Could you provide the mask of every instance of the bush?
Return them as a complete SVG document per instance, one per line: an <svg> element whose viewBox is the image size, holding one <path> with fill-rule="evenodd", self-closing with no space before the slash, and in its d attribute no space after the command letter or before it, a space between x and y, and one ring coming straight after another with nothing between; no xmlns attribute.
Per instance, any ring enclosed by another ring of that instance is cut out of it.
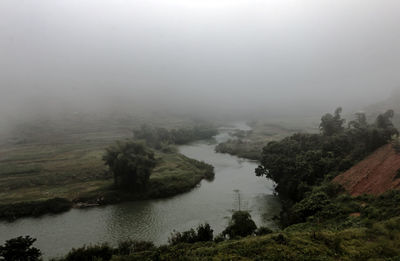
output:
<svg viewBox="0 0 400 261"><path fill-rule="evenodd" d="M214 242L217 243L224 241L226 239L224 235L221 233L222 234L218 234L214 239Z"/></svg>
<svg viewBox="0 0 400 261"><path fill-rule="evenodd" d="M293 206L293 213L297 221L305 221L307 217L312 216L329 204L330 204L330 202L326 193L322 192L317 192L315 193L311 193L311 195L307 197L306 197L301 201Z"/></svg>
<svg viewBox="0 0 400 261"><path fill-rule="evenodd" d="M64 260L67 261L90 261L97 260L106 261L110 260L113 254L113 250L110 246L106 244L101 244L103 245L88 246L84 246L80 248L76 249L72 249L67 255Z"/></svg>
<svg viewBox="0 0 400 261"><path fill-rule="evenodd" d="M273 233L273 231L267 227L259 227L255 232L256 235L259 236L265 235Z"/></svg>
<svg viewBox="0 0 400 261"><path fill-rule="evenodd" d="M5 245L0 247L0 260L9 261L38 261L41 255L41 250L31 246L37 240L29 236L21 237L14 238L6 241Z"/></svg>
<svg viewBox="0 0 400 261"><path fill-rule="evenodd" d="M278 234L278 235L273 237L272 239L279 244L286 245L288 242L288 240L286 236L282 234Z"/></svg>
<svg viewBox="0 0 400 261"><path fill-rule="evenodd" d="M197 241L212 241L213 239L213 231L210 226L210 225L206 223L206 224L199 225L197 228Z"/></svg>
<svg viewBox="0 0 400 261"><path fill-rule="evenodd" d="M151 250L155 248L154 244L152 242L144 241L128 240L124 240L126 241L120 241L116 250L116 252L120 255L128 255L132 253L137 252Z"/></svg>
<svg viewBox="0 0 400 261"><path fill-rule="evenodd" d="M169 244L171 245L175 245L181 243L191 243L208 241L212 241L213 239L213 231L210 226L209 224L205 223L204 225L202 224L197 227L196 232L193 228L187 231L181 232L174 232L168 240Z"/></svg>
<svg viewBox="0 0 400 261"><path fill-rule="evenodd" d="M254 222L251 218L251 216L249 212L245 211L237 211L233 213L230 223L227 228L223 231L223 235L228 235L231 239L239 236L240 237L244 237L253 234L257 228L256 224Z"/></svg>

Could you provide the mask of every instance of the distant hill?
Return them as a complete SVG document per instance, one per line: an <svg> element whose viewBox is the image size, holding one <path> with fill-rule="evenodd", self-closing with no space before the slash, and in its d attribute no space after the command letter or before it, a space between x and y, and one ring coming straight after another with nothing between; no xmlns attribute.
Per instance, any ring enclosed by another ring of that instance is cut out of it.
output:
<svg viewBox="0 0 400 261"><path fill-rule="evenodd" d="M400 189L400 154L394 150L391 144L387 144L374 152L369 156L345 172L336 177L333 181L342 185L351 195L356 196L364 194L368 194L379 195L391 189Z"/></svg>

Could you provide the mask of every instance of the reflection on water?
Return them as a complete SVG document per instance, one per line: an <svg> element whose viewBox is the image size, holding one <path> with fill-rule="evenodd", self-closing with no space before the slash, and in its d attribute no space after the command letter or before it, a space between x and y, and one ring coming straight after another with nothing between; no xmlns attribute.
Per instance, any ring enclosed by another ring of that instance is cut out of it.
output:
<svg viewBox="0 0 400 261"><path fill-rule="evenodd" d="M36 246L42 250L47 258L62 255L68 252L71 248L93 243L108 242L115 244L119 241L128 238L153 241L157 244L165 244L173 230L182 231L196 226L201 223L208 222L214 230L214 234L220 233L226 225L233 210L237 208L237 198L234 190L240 190L241 198L241 207L249 210L257 225L275 226L270 218L279 213L280 207L279 201L273 194L273 182L263 178L256 177L254 173L257 163L225 154L214 153L215 144L201 142L195 144L180 146L180 152L189 157L204 161L213 165L215 169L215 178L212 182L202 181L200 185L189 192L172 198L131 202L108 206L88 209L74 209L64 214L37 218L25 218L12 223L0 223L0 243L10 238L22 235L30 235L38 240ZM216 142L221 142L229 138L226 131L216 136Z"/></svg>

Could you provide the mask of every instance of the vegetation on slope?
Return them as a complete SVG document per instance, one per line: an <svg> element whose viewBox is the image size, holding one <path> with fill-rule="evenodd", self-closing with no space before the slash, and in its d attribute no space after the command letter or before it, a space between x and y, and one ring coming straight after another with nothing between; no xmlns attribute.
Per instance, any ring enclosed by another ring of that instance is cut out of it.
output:
<svg viewBox="0 0 400 261"><path fill-rule="evenodd" d="M391 140L392 135L399 135L391 122L393 111L389 111L378 116L374 124L367 124L365 115L359 113L356 119L349 123L348 127L344 127L344 121L340 116L340 108L333 114L325 114L321 120L321 134L295 134L278 142L271 142L264 148L261 164L256 171L256 175L264 175L277 183L276 190L285 201L282 219L284 225L288 225L306 221L310 217L320 217L325 219L336 218L340 209L335 208L335 200L341 188L329 182L338 174L346 170L373 151Z"/></svg>
<svg viewBox="0 0 400 261"><path fill-rule="evenodd" d="M112 247L106 244L101 245L87 246L73 250L63 258L58 259L67 261L72 260L132 261L155 260L277 260L344 260L400 260L400 218L396 217L382 222L378 222L368 227L354 227L340 230L330 229L306 230L285 230L261 236L251 236L219 242L207 240L200 240L189 243L179 243L156 247L149 242L133 241L122 242L116 247ZM193 230L193 235L197 234Z"/></svg>
<svg viewBox="0 0 400 261"><path fill-rule="evenodd" d="M268 235L255 237L248 237L237 240L231 240L218 243L211 242L190 244L182 244L170 247L162 247L153 250L138 252L125 256L114 256L111 260L115 261L154 260L278 260L369 260L373 259L378 260L398 260L400 256L400 219L396 218L382 223L376 224L370 228L353 228L340 231L322 230L315 232L302 231L273 233Z"/></svg>

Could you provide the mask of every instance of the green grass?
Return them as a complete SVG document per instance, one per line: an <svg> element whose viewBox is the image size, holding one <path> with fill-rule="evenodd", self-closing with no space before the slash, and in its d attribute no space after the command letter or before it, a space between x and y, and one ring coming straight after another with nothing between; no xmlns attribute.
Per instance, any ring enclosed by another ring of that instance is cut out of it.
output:
<svg viewBox="0 0 400 261"><path fill-rule="evenodd" d="M104 165L101 160L105 145L89 144L33 144L29 145L15 146L10 148L2 149L0 153L3 157L0 161L0 204L37 200L43 200L58 197L73 199L77 194L96 189L109 183L111 176L107 173L107 169Z"/></svg>
<svg viewBox="0 0 400 261"><path fill-rule="evenodd" d="M170 154L164 154L158 155L160 158L158 166L154 170L150 178L148 191L149 197L160 197L173 195L187 191L194 187L204 178L209 178L209 165L204 165L197 161L189 158L181 154L174 153Z"/></svg>

